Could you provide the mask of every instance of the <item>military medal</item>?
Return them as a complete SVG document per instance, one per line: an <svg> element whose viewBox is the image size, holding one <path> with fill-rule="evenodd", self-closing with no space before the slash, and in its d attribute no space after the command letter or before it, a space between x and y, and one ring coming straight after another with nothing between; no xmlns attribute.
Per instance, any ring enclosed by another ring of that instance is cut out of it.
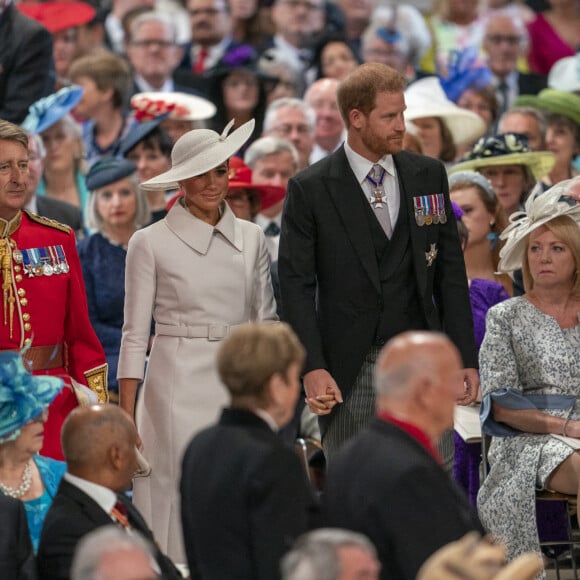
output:
<svg viewBox="0 0 580 580"><path fill-rule="evenodd" d="M22 264L23 260L23 256L21 251L17 249L14 249L12 252L12 256L15 263L20 264Z"/></svg>
<svg viewBox="0 0 580 580"><path fill-rule="evenodd" d="M438 251L435 243L431 243L429 251L425 252L426 261L427 263L427 267L431 267L433 263L436 257L437 257Z"/></svg>
<svg viewBox="0 0 580 580"><path fill-rule="evenodd" d="M62 273L55 246L48 246L48 252L50 256L50 259L54 274L58 275Z"/></svg>
<svg viewBox="0 0 580 580"><path fill-rule="evenodd" d="M437 194L439 209L440 207L439 220L441 224L445 224L447 221L447 217L445 208L444 195L442 194Z"/></svg>
<svg viewBox="0 0 580 580"><path fill-rule="evenodd" d="M368 174L366 178L373 187L372 195L370 196L369 200L372 205L376 209L382 208L382 203L386 202L386 198L385 193L382 188L383 183L386 171L383 167L377 182Z"/></svg>
<svg viewBox="0 0 580 580"><path fill-rule="evenodd" d="M69 271L69 266L66 260L66 259L62 245L57 245L56 248L57 255L59 259L61 273L68 273Z"/></svg>
<svg viewBox="0 0 580 580"><path fill-rule="evenodd" d="M433 216L432 214L433 222L434 224L438 224L440 221L438 200L436 196L431 194L430 198L432 203L431 204L433 208Z"/></svg>
<svg viewBox="0 0 580 580"><path fill-rule="evenodd" d="M423 206L420 195L413 197L415 219L418 226L422 226L425 225L425 218Z"/></svg>

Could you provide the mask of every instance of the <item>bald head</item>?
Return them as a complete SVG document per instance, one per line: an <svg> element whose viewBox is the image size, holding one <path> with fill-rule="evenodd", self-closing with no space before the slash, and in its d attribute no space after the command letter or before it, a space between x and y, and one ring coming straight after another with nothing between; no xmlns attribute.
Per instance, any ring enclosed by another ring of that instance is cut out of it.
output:
<svg viewBox="0 0 580 580"><path fill-rule="evenodd" d="M435 438L453 425L453 413L455 402L463 393L462 364L458 350L446 336L440 333L411 331L401 334L389 341L379 356L375 370L375 384L379 410L394 412L399 416L406 417Z"/></svg>
<svg viewBox="0 0 580 580"><path fill-rule="evenodd" d="M62 447L68 470L71 474L103 484L102 478L108 481L109 476L114 480L117 471L129 468L131 475L135 468L135 462L134 451L137 439L136 429L128 414L120 408L114 405L94 405L85 407L79 407L72 411L64 423L61 434ZM119 460L132 464L128 466L118 464Z"/></svg>

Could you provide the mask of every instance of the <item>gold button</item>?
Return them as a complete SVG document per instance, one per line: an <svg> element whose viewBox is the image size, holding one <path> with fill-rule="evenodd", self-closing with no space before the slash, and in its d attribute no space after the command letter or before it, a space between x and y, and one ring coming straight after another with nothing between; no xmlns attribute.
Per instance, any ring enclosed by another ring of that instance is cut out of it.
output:
<svg viewBox="0 0 580 580"><path fill-rule="evenodd" d="M25 322L30 320L30 314L28 313L24 313L22 317Z"/></svg>
<svg viewBox="0 0 580 580"><path fill-rule="evenodd" d="M31 330L31 324L27 322L27 323L24 324L24 330L28 332L29 331Z"/></svg>
<svg viewBox="0 0 580 580"><path fill-rule="evenodd" d="M26 338L24 341L24 345L27 345L31 344L32 340L31 338Z"/></svg>
<svg viewBox="0 0 580 580"><path fill-rule="evenodd" d="M15 265L14 267L14 271L16 272L20 272L21 271L21 267L19 265Z"/></svg>
<svg viewBox="0 0 580 580"><path fill-rule="evenodd" d="M18 294L20 297L24 297L26 294L26 293L25 289L21 288L18 290Z"/></svg>
<svg viewBox="0 0 580 580"><path fill-rule="evenodd" d="M23 306L27 306L28 302L29 301L25 298L21 298L20 303Z"/></svg>
<svg viewBox="0 0 580 580"><path fill-rule="evenodd" d="M15 277L15 281L17 282L21 282L22 280L22 275L18 274Z"/></svg>

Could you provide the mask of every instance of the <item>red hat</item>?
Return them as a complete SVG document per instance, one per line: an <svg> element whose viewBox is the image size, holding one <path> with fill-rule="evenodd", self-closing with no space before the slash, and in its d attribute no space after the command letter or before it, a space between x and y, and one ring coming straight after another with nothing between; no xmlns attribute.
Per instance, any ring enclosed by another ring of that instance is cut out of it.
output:
<svg viewBox="0 0 580 580"><path fill-rule="evenodd" d="M50 1L38 3L26 2L16 4L16 7L24 14L37 21L43 25L49 32L54 33L86 24L92 21L96 14L95 8L88 4L83 2L69 1Z"/></svg>
<svg viewBox="0 0 580 580"><path fill-rule="evenodd" d="M229 163L229 190L244 189L252 189L258 192L260 196L260 211L270 208L284 199L286 192L284 188L277 186L265 184L252 183L252 170L239 157L231 157Z"/></svg>

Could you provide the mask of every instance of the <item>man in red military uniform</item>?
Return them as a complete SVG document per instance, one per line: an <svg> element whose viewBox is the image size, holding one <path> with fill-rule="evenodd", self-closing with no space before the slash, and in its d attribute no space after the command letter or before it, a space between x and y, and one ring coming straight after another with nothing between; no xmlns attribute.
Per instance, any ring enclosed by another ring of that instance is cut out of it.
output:
<svg viewBox="0 0 580 580"><path fill-rule="evenodd" d="M64 378L65 387L50 406L48 420L45 425L44 442L41 454L61 459L60 428L66 416L85 397L103 403L107 401L107 366L104 352L93 330L88 316L84 284L73 232L69 227L22 210L26 197L26 186L28 178L28 136L19 127L0 119L0 350L24 350L23 357L33 374L48 374Z"/></svg>

